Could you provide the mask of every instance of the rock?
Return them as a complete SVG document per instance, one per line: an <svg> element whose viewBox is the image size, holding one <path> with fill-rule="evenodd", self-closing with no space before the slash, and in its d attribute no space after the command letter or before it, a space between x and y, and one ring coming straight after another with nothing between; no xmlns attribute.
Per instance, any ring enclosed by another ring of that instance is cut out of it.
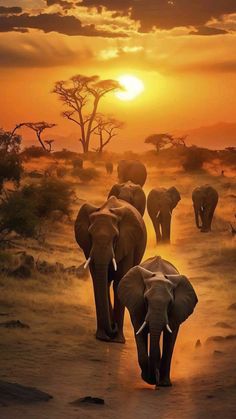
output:
<svg viewBox="0 0 236 419"><path fill-rule="evenodd" d="M3 406L10 402L30 403L48 401L54 397L33 387L28 387L20 385L21 384L7 382L0 380L0 402Z"/></svg>
<svg viewBox="0 0 236 419"><path fill-rule="evenodd" d="M236 310L236 303L234 303L232 304L228 307L228 310Z"/></svg>
<svg viewBox="0 0 236 419"><path fill-rule="evenodd" d="M29 329L31 327L24 323L23 323L19 320L13 320L9 321L0 323L0 327L11 328L23 328L21 329L25 328Z"/></svg>
<svg viewBox="0 0 236 419"><path fill-rule="evenodd" d="M76 405L85 404L89 404L104 405L105 403L104 399L96 397L86 396L82 398L80 398L71 402L71 404Z"/></svg>
<svg viewBox="0 0 236 419"><path fill-rule="evenodd" d="M216 327L228 329L232 328L232 326L224 322L218 322L213 326Z"/></svg>
<svg viewBox="0 0 236 419"><path fill-rule="evenodd" d="M200 339L198 339L195 344L195 348L198 348L202 346Z"/></svg>

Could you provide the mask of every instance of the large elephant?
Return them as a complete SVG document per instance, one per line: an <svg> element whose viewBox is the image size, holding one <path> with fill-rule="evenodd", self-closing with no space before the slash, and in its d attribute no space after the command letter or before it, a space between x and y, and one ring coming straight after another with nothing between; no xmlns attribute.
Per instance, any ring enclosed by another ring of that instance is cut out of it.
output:
<svg viewBox="0 0 236 419"><path fill-rule="evenodd" d="M115 196L119 199L121 199L129 203L135 207L143 217L144 214L146 205L146 196L143 190L140 185L135 184L130 181L128 181L128 182L120 184L115 184L111 189L108 195L108 199L111 196Z"/></svg>
<svg viewBox="0 0 236 419"><path fill-rule="evenodd" d="M203 186L195 188L192 193L192 198L194 210L196 226L203 232L207 232L211 231L211 226L214 213L216 207L218 202L218 193L212 186L208 185L203 185ZM199 216L201 220L201 226L199 220Z"/></svg>
<svg viewBox="0 0 236 419"><path fill-rule="evenodd" d="M168 189L164 188L155 188L151 190L147 198L147 210L149 215L151 219L155 230L157 243L160 242L170 242L171 222L172 212L173 210L181 199L180 195L178 191L174 186Z"/></svg>
<svg viewBox="0 0 236 419"><path fill-rule="evenodd" d="M138 160L121 160L118 165L117 168L119 182L122 183L129 181L131 181L136 184L138 184L142 187L144 185L147 177L147 173L146 168L143 163Z"/></svg>
<svg viewBox="0 0 236 419"><path fill-rule="evenodd" d="M101 340L118 342L122 343L125 341L123 333L123 328L124 308L117 296L117 288L120 280L130 268L137 264L141 261L146 245L146 228L143 219L137 210L131 205L112 196L99 208L87 203L82 206L78 214L75 224L75 233L76 241L83 250L86 258L85 268L89 265L93 283L96 309L97 325L96 338ZM110 285L113 279L114 301L114 309L112 306L110 296Z"/></svg>
<svg viewBox="0 0 236 419"><path fill-rule="evenodd" d="M118 295L122 303L128 308L134 329L139 365L141 369L141 376L143 380L150 384L155 384L158 386L171 386L170 371L172 355L180 324L186 320L193 311L198 300L194 290L188 279L184 276L179 274L178 270L169 262L158 256L148 259L140 265L134 267L127 272L120 282L118 289ZM160 338L163 331L163 343L162 356L160 352ZM150 340L148 345L148 334L150 334Z"/></svg>

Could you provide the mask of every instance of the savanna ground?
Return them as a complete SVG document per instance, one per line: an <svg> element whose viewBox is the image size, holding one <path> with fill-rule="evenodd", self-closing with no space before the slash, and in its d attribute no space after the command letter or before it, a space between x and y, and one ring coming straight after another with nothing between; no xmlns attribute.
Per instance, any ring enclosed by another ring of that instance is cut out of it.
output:
<svg viewBox="0 0 236 419"><path fill-rule="evenodd" d="M172 245L164 247L156 246L153 227L146 212L144 217L148 232L148 242L145 258L158 254L174 263L181 272L189 277L197 293L199 301L194 313L181 327L176 345L172 366L173 388L162 388L156 391L141 380L133 334L128 314L126 312L125 326L126 344L109 344L95 340L95 315L92 286L89 274L81 279L59 275L39 276L29 279L0 278L0 312L8 312L10 319L18 319L30 325L30 329L0 329L0 361L1 379L36 387L54 396L50 402L31 405L16 404L0 407L0 419L52 419L133 418L140 419L154 417L165 419L185 418L194 419L211 417L229 419L236 417L236 320L235 311L228 308L236 302L236 280L235 276L236 244L229 231L227 221L233 221L236 208L236 174L226 167L224 178L209 167L204 171L190 175L183 172L178 167L168 168L149 165L147 181L144 188L147 194L152 187L161 185L168 187L174 185L179 189L182 199L173 213L172 234ZM84 262L84 256L75 242L72 223L54 223L49 225L46 243L40 244L32 240L17 240L18 249L26 249L28 253L43 260L62 262L65 266L80 265ZM219 191L220 198L213 223L213 232L206 234L201 233L195 228L191 197L192 188L203 183L209 183ZM116 181L116 169L111 176L106 175L104 167L100 165L101 178L88 184L76 183L76 193L79 198L73 209L75 216L81 204L87 200L98 206L104 201L110 188ZM84 396L104 397L105 405L83 406L69 403ZM38 164L36 160L29 163L31 170ZM202 344L195 347L198 339Z"/></svg>

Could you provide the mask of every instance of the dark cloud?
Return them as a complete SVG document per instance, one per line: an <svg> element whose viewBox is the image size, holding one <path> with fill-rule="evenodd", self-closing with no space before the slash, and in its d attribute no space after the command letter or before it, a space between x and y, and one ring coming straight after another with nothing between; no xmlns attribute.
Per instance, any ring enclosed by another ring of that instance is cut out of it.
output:
<svg viewBox="0 0 236 419"><path fill-rule="evenodd" d="M22 8L20 7L10 7L0 6L0 12L1 16L3 14L17 14L22 13Z"/></svg>
<svg viewBox="0 0 236 419"><path fill-rule="evenodd" d="M53 5L57 5L61 6L64 10L70 9L74 7L74 4L66 1L67 0L47 0L46 2L48 7L49 6Z"/></svg>
<svg viewBox="0 0 236 419"><path fill-rule="evenodd" d="M196 26L203 26L212 18L219 18L225 14L228 14L236 12L236 0L172 0L139 0L83 0L82 5L89 7L99 7L103 6L112 11L121 13L126 15L130 13L131 18L141 22L141 31L150 31L154 26L160 29L171 29L175 27Z"/></svg>
<svg viewBox="0 0 236 419"><path fill-rule="evenodd" d="M7 44L3 42L0 42L0 66L12 68L19 67L52 67L72 65L80 65L80 67L87 65L94 60L94 54L88 49L73 50L67 45L53 41L31 40L24 38L24 40L18 39L18 42L10 42Z"/></svg>
<svg viewBox="0 0 236 419"><path fill-rule="evenodd" d="M223 29L212 27L204 26L202 26L197 28L195 29L197 30L189 32L190 35L210 36L213 35L220 35L229 33L228 31Z"/></svg>
<svg viewBox="0 0 236 419"><path fill-rule="evenodd" d="M38 15L30 15L26 13L19 15L14 15L0 16L0 32L7 32L17 30L24 28L38 29L42 30L47 33L50 32L56 32L72 36L82 35L85 36L115 37L124 37L126 35L115 32L102 31L96 30L95 25L88 25L82 26L81 21L73 16L64 16L60 14L56 13L52 14L47 14L43 13Z"/></svg>

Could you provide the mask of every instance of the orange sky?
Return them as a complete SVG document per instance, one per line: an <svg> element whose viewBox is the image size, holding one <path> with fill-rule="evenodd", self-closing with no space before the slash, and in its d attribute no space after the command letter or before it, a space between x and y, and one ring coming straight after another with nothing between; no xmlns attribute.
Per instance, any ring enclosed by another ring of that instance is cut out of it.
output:
<svg viewBox="0 0 236 419"><path fill-rule="evenodd" d="M157 132L187 132L193 128L213 125L220 122L236 123L235 113L236 105L236 61L235 57L236 39L236 3L231 1L208 0L191 3L202 3L203 7L192 12L186 0L171 2L150 1L153 6L153 14L146 14L131 1L124 2L117 0L84 1L62 0L0 1L0 33L1 126L10 130L17 122L45 120L59 124L48 136L70 137L69 143L64 140L58 140L58 146L77 147L78 128L60 116L63 106L51 92L55 80L67 79L76 74L92 75L97 74L103 78L116 78L122 74L131 74L141 79L145 87L144 92L133 101L123 102L112 94L104 98L100 111L111 114L125 122L125 127L113 143L112 149L131 149L135 146L142 150L144 137ZM222 130L222 147L229 145ZM25 144L32 135L25 132ZM95 9L100 3L108 8ZM139 1L140 7L145 5L145 1ZM123 9L125 2L129 10ZM211 138L208 145L213 147ZM184 11L185 20L181 17Z"/></svg>

